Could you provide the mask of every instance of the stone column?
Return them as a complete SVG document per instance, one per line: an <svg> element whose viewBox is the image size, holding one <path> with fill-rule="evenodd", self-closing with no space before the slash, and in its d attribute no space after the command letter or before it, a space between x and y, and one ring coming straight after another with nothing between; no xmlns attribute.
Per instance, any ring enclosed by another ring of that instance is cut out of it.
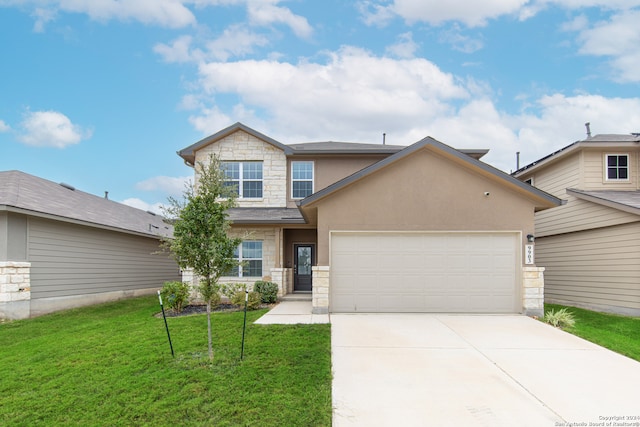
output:
<svg viewBox="0 0 640 427"><path fill-rule="evenodd" d="M534 317L544 317L544 275L545 267L523 267L523 302L524 314Z"/></svg>
<svg viewBox="0 0 640 427"><path fill-rule="evenodd" d="M21 319L28 318L30 314L31 287L30 286L30 262L22 262L2 261L0 264L0 318L15 319Z"/></svg>
<svg viewBox="0 0 640 427"><path fill-rule="evenodd" d="M278 284L278 291L277 296L280 297L284 296L286 294L286 290L285 269L283 268L271 268L271 282Z"/></svg>
<svg viewBox="0 0 640 427"><path fill-rule="evenodd" d="M330 266L312 266L312 314L324 314L328 313L329 305L329 286Z"/></svg>

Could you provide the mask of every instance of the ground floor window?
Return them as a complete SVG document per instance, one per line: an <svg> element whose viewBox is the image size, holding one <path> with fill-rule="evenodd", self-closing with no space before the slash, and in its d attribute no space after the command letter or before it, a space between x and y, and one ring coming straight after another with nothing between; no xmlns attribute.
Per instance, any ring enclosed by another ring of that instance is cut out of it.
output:
<svg viewBox="0 0 640 427"><path fill-rule="evenodd" d="M234 256L240 262L240 266L234 269L229 275L236 277L262 277L262 249L263 241L243 241L236 249Z"/></svg>

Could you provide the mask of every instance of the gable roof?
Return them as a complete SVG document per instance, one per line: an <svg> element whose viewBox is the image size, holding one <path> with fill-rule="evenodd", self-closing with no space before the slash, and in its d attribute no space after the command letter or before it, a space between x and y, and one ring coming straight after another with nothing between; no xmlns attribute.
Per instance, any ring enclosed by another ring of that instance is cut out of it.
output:
<svg viewBox="0 0 640 427"><path fill-rule="evenodd" d="M567 193L581 199L638 215L640 215L640 191L617 191L613 190L585 191L571 188L567 189Z"/></svg>
<svg viewBox="0 0 640 427"><path fill-rule="evenodd" d="M584 140L577 141L566 146L519 169L512 173L513 176L520 176L533 170L556 161L582 148L621 148L637 146L640 142L640 134L634 133L632 134L599 134L588 138Z"/></svg>
<svg viewBox="0 0 640 427"><path fill-rule="evenodd" d="M0 171L0 211L10 211L95 227L157 238L172 235L172 227L164 222L161 216L135 208L110 200L77 190L66 184L59 184L19 171Z"/></svg>
<svg viewBox="0 0 640 427"><path fill-rule="evenodd" d="M403 150L407 146L379 144L331 141L299 143L295 144L284 144L269 137L239 122L230 126L191 145L177 152L178 155L183 158L188 165L193 166L195 161L195 152L200 149L225 137L239 130L243 131L280 149L288 156L311 155L333 155L335 154L346 155L352 154L357 155L391 155ZM468 155L476 159L479 159L488 153L488 149L461 149L460 152Z"/></svg>
<svg viewBox="0 0 640 427"><path fill-rule="evenodd" d="M427 147L432 147L453 157L474 168L478 169L499 180L502 180L526 194L538 199L542 201L540 208L543 209L555 206L561 205L563 201L552 195L527 184L495 168L468 155L461 151L457 150L430 137L426 137L391 156L369 166L321 190L298 202L298 206L302 208L310 205L334 193L351 184L372 174L386 166L406 157L417 151Z"/></svg>
<svg viewBox="0 0 640 427"><path fill-rule="evenodd" d="M209 136L177 152L178 155L183 158L188 165L193 166L195 162L195 151L200 149L239 130L243 131L276 147L285 152L285 154L291 154L292 150L288 146L281 143L239 122L236 123Z"/></svg>

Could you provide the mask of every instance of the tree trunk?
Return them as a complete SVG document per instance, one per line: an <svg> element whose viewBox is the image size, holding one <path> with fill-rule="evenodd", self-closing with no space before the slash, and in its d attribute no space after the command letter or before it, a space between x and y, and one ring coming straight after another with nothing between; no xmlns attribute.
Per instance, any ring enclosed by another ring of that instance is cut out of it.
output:
<svg viewBox="0 0 640 427"><path fill-rule="evenodd" d="M212 336L211 323L211 303L212 302L208 301L206 307L207 311L207 315L208 337L208 352L210 361L213 362Z"/></svg>

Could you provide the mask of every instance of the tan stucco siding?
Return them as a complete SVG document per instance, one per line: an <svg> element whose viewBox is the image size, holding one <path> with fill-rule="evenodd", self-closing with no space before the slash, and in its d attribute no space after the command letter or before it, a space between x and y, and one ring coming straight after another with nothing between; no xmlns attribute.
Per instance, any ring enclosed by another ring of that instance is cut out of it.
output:
<svg viewBox="0 0 640 427"><path fill-rule="evenodd" d="M635 310L635 315L640 315L640 220L633 223L543 238L536 240L536 254L538 263L546 267L545 276L545 299L550 302L563 303L631 314Z"/></svg>
<svg viewBox="0 0 640 427"><path fill-rule="evenodd" d="M584 186L579 188L586 190L636 190L639 188L638 183L638 154L636 150L613 149L609 150L584 150L583 154L584 156ZM629 155L629 181L610 181L606 180L605 160L607 154L625 154Z"/></svg>
<svg viewBox="0 0 640 427"><path fill-rule="evenodd" d="M243 131L239 130L197 151L195 155L196 159L196 164L208 161L210 154L217 154L222 161L263 161L263 199L238 199L238 207L285 207L287 194L286 184L287 168L286 156L282 150Z"/></svg>
<svg viewBox="0 0 640 427"><path fill-rule="evenodd" d="M296 206L295 201L291 197L291 162L300 161L312 161L314 164L314 193L377 162L388 156L379 155L381 156L296 156L288 159L287 172L287 191L288 207L292 208Z"/></svg>
<svg viewBox="0 0 640 427"><path fill-rule="evenodd" d="M521 231L525 235L534 230L533 217L534 203L510 190L496 180L488 178L433 151L424 149L400 160L335 193L318 203L318 265L329 265L329 230L406 231Z"/></svg>

